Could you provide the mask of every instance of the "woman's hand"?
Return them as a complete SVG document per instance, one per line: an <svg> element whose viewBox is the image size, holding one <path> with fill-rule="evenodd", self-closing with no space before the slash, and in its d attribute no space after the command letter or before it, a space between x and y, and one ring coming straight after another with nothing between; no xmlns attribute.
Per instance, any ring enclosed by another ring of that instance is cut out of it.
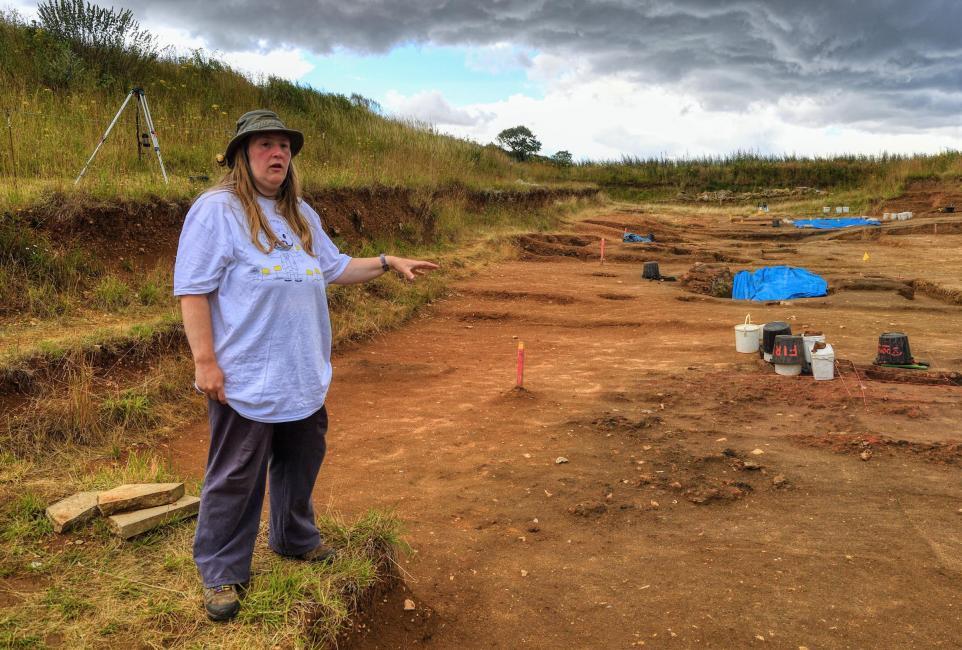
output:
<svg viewBox="0 0 962 650"><path fill-rule="evenodd" d="M423 275L429 271L439 269L438 265L430 262L396 257L394 256L386 256L386 260L391 268L400 274L406 279L410 281L415 280L418 275Z"/></svg>
<svg viewBox="0 0 962 650"><path fill-rule="evenodd" d="M223 404L227 404L224 386L224 375L216 361L208 361L199 363L195 362L195 388L212 400L216 400Z"/></svg>

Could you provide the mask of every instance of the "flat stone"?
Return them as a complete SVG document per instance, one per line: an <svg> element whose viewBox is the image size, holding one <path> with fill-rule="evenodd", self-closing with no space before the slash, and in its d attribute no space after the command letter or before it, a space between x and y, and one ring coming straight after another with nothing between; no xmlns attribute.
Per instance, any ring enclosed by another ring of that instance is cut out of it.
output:
<svg viewBox="0 0 962 650"><path fill-rule="evenodd" d="M197 496L183 496L173 503L135 511L116 514L107 518L108 525L112 532L121 537L127 539L169 523L198 514L200 500Z"/></svg>
<svg viewBox="0 0 962 650"><path fill-rule="evenodd" d="M55 533L63 533L90 520L98 515L98 498L99 492L93 491L89 492L80 492L55 503L46 508L45 515L51 520Z"/></svg>
<svg viewBox="0 0 962 650"><path fill-rule="evenodd" d="M173 503L184 496L184 483L149 483L147 484L124 484L110 490L100 492L98 504L101 513L106 516L120 512L149 508Z"/></svg>

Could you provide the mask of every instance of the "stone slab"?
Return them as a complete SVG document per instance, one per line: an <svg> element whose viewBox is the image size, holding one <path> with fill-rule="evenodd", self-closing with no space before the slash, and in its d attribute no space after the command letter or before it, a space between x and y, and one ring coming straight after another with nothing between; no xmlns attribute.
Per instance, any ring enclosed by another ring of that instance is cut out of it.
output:
<svg viewBox="0 0 962 650"><path fill-rule="evenodd" d="M98 500L99 492L91 491L77 493L50 505L45 511L46 515L51 522L56 533L63 533L92 519L98 515Z"/></svg>
<svg viewBox="0 0 962 650"><path fill-rule="evenodd" d="M182 497L173 503L135 511L116 514L107 518L109 528L118 536L127 539L169 523L198 514L200 500L197 496L182 496Z"/></svg>
<svg viewBox="0 0 962 650"><path fill-rule="evenodd" d="M125 484L106 491L100 492L98 506L101 513L106 516L121 512L144 509L173 503L185 495L184 483L147 483L145 484Z"/></svg>

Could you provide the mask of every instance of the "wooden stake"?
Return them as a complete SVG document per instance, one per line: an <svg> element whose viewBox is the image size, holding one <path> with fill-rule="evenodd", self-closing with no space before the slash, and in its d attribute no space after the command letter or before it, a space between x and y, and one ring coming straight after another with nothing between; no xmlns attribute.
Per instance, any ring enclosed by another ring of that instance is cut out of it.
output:
<svg viewBox="0 0 962 650"><path fill-rule="evenodd" d="M525 354L523 342L519 342L517 350L517 371L516 388L523 388L524 368Z"/></svg>
<svg viewBox="0 0 962 650"><path fill-rule="evenodd" d="M600 247L600 260L601 264L605 264L605 238L603 237L601 238Z"/></svg>

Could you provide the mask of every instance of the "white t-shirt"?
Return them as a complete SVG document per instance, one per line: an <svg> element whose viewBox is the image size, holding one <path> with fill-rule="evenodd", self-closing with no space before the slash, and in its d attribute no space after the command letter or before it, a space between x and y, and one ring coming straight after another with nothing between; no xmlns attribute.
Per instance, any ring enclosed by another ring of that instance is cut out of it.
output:
<svg viewBox="0 0 962 650"><path fill-rule="evenodd" d="M301 420L322 407L331 381L331 329L325 287L342 273L352 258L340 252L322 229L319 215L303 200L299 208L312 229L315 257L309 256L270 198L257 199L276 236L284 243L266 255L253 244L244 211L237 197L228 190L213 190L199 197L188 211L180 238L174 273L174 295L209 295L215 357L225 376L225 394L231 407L248 419L267 423Z"/></svg>

